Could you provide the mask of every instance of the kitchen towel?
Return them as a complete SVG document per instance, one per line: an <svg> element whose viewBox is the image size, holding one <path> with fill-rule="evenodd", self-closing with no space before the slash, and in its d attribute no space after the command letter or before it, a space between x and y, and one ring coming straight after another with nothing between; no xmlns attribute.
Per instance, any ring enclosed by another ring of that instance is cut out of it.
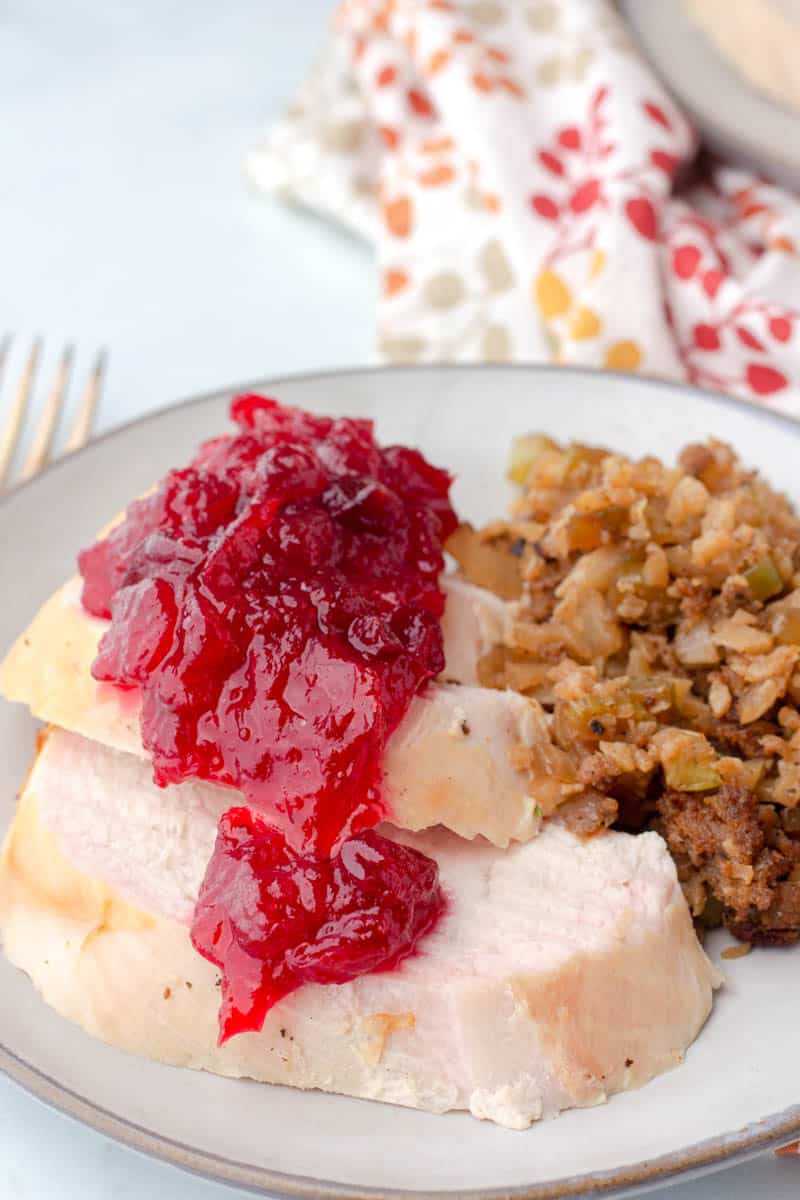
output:
<svg viewBox="0 0 800 1200"><path fill-rule="evenodd" d="M737 167L700 158L693 127L639 54L614 6L606 0L343 0L338 9L327 50L289 109L247 159L247 173L258 188L281 193L330 217L375 244L380 280L376 339L381 360L394 363L544 360L640 372L717 389L800 416L800 201Z"/></svg>

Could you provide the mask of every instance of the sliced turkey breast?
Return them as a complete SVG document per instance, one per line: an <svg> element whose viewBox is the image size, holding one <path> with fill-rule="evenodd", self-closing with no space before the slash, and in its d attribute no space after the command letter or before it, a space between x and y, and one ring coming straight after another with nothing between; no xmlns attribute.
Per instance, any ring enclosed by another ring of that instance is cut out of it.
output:
<svg viewBox="0 0 800 1200"><path fill-rule="evenodd" d="M478 664L481 658L496 645L504 641L510 621L510 605L487 590L469 583L458 575L446 574L439 579L446 598L445 612L441 623L446 663L443 677L449 681L478 686Z"/></svg>
<svg viewBox="0 0 800 1200"><path fill-rule="evenodd" d="M504 617L505 604L459 579L446 583L448 599L444 633L449 662L444 675L457 683L434 683L415 700L387 747L384 791L388 815L397 826L417 831L440 823L467 838L482 834L499 847L535 836L542 821L567 797L576 777L569 757L553 744L541 705L519 694L472 686L477 658L491 645ZM10 651L0 670L0 689L8 699L27 704L36 717L117 749L144 756L140 735L138 694L94 681L90 669L107 622L91 617L80 605L80 580L74 578L48 601Z"/></svg>
<svg viewBox="0 0 800 1200"><path fill-rule="evenodd" d="M594 1104L678 1064L708 1015L718 976L697 942L672 862L659 836L608 833L583 843L554 821L535 840L502 852L481 839L469 843L442 829L416 834L380 829L436 859L448 901L447 914L402 967L337 986L306 985L277 1003L260 1033L245 1034L217 1047L217 971L192 950L187 925L214 839L216 818L226 793L201 783L156 790L142 759L90 744L75 734L51 731L28 780L0 862L0 931L8 957L30 975L48 1003L89 1032L120 1047L174 1064L441 1111L458 1108L516 1129L565 1108Z"/></svg>

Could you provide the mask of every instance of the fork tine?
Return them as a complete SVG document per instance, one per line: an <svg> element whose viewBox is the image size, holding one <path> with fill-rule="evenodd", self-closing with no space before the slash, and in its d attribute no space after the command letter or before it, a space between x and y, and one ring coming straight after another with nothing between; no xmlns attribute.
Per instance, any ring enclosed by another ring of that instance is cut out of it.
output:
<svg viewBox="0 0 800 1200"><path fill-rule="evenodd" d="M63 352L56 372L56 376L37 427L31 447L20 474L20 481L28 479L42 469L47 463L57 422L63 405L73 357L73 347L69 344Z"/></svg>
<svg viewBox="0 0 800 1200"><path fill-rule="evenodd" d="M0 387L2 384L6 365L13 340L13 335L6 333L0 342Z"/></svg>
<svg viewBox="0 0 800 1200"><path fill-rule="evenodd" d="M25 365L19 384L11 404L10 410L0 436L0 489L4 484L15 449L18 442L24 418L28 405L41 351L41 338L36 337ZM3 342L3 360L5 360L11 340L9 336Z"/></svg>
<svg viewBox="0 0 800 1200"><path fill-rule="evenodd" d="M65 453L70 453L84 445L88 440L91 433L95 412L103 384L107 361L107 353L105 349L100 350L85 389L70 433L65 446Z"/></svg>

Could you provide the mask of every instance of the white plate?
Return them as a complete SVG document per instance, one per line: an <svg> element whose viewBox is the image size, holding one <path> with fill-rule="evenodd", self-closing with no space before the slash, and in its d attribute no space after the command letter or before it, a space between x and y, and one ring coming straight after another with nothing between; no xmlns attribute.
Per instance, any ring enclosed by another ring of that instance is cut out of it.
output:
<svg viewBox="0 0 800 1200"><path fill-rule="evenodd" d="M40 1098L124 1143L213 1177L286 1195L341 1197L425 1196L544 1197L596 1193L620 1195L638 1187L732 1162L795 1137L800 1132L798 991L800 949L760 951L724 965L730 982L684 1066L600 1108L571 1112L519 1134L462 1115L434 1116L375 1103L223 1079L142 1061L93 1040L46 1008L23 975L0 958L0 1066ZM497 515L506 500L503 471L511 435L531 429L606 444L628 452L670 455L688 440L714 433L729 440L773 482L800 497L800 427L766 412L697 392L633 378L557 369L491 367L369 371L321 375L264 384L262 390L316 411L375 417L380 438L418 444L434 461L456 471L455 500L462 514L478 521ZM101 440L10 495L0 506L1 579L0 649L6 646L74 565L76 552L108 517L170 467L186 461L200 440L225 428L228 395L219 393L158 413ZM31 755L35 725L23 710L0 703L0 827L5 827Z"/></svg>
<svg viewBox="0 0 800 1200"><path fill-rule="evenodd" d="M758 92L725 61L688 18L683 4L675 0L623 0L623 9L647 56L660 76L697 125L710 147L723 156L740 162L790 188L800 189L800 114L782 107Z"/></svg>

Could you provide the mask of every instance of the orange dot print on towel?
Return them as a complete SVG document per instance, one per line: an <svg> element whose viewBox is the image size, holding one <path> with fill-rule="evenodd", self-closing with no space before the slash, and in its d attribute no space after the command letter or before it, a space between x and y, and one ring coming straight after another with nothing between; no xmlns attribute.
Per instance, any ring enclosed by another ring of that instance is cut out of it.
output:
<svg viewBox="0 0 800 1200"><path fill-rule="evenodd" d="M417 208L423 209L426 205L426 196L435 197L438 193L448 191L444 202L450 206L453 196L467 209L491 217L501 213L502 205L499 193L482 183L480 164L473 160L465 162L450 136L433 137L421 139L413 150L395 162L390 192L383 195L381 204L385 228L396 238L407 239L415 232L417 223Z"/></svg>
<svg viewBox="0 0 800 1200"><path fill-rule="evenodd" d="M508 252L497 238L489 238L456 269L444 267L423 271L418 263L415 276L410 269L395 265L385 268L383 276L383 302L389 306L395 298L402 299L404 320L407 316L426 334L397 336L391 332L380 339L380 350L392 362L418 361L424 357L433 360L445 360L464 355L481 361L504 362L513 358L513 339L507 324L498 314L497 301L510 294L517 285L516 275Z"/></svg>

